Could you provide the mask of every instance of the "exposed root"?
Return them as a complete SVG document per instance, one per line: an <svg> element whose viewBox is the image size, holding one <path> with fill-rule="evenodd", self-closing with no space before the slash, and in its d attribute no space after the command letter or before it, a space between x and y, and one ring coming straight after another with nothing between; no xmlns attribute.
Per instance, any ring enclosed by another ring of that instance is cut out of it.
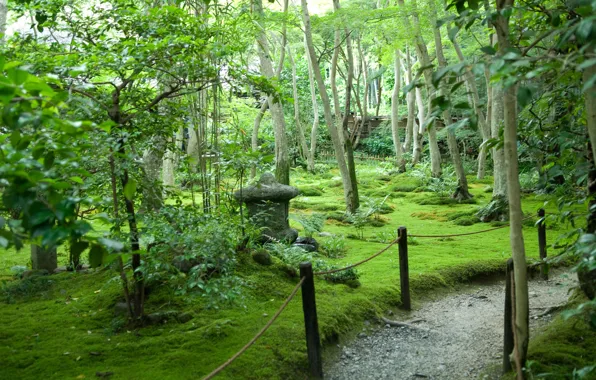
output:
<svg viewBox="0 0 596 380"><path fill-rule="evenodd" d="M398 321L390 320L384 317L381 317L381 320L386 324L396 327L404 327L412 329L422 330L425 331L429 331L428 329L422 328L414 325L414 323L424 322L426 320L422 319L417 319L406 322L402 322Z"/></svg>

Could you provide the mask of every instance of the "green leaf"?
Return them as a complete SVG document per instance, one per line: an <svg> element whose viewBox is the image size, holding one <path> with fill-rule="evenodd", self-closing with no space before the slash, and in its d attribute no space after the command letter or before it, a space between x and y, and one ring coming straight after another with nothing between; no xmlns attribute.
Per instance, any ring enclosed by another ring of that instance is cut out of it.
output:
<svg viewBox="0 0 596 380"><path fill-rule="evenodd" d="M432 80L433 86L437 87L440 81L451 69L450 67L444 67L442 68L441 68L432 74Z"/></svg>
<svg viewBox="0 0 596 380"><path fill-rule="evenodd" d="M531 102L533 94L532 90L529 88L524 86L520 86L518 90L517 97L518 102L519 104L522 108L524 107Z"/></svg>
<svg viewBox="0 0 596 380"><path fill-rule="evenodd" d="M101 245L107 249L117 251L122 251L124 247L124 244L118 241L106 238L99 238L98 241Z"/></svg>
<svg viewBox="0 0 596 380"><path fill-rule="evenodd" d="M55 158L54 152L50 151L51 152L48 152L44 158L44 168L47 170L49 170L53 165Z"/></svg>
<svg viewBox="0 0 596 380"><path fill-rule="evenodd" d="M74 182L79 184L83 184L84 182L82 178L77 176L72 176L74 177L70 177L69 179Z"/></svg>
<svg viewBox="0 0 596 380"><path fill-rule="evenodd" d="M587 69L588 68L594 65L596 65L596 58L594 58L585 61L579 65L578 64L578 69L581 70Z"/></svg>
<svg viewBox="0 0 596 380"><path fill-rule="evenodd" d="M124 188L124 195L128 200L132 200L133 199L137 189L137 184L135 180L133 179L129 179Z"/></svg>
<svg viewBox="0 0 596 380"><path fill-rule="evenodd" d="M486 54L490 55L494 55L498 52L493 48L495 47L489 46L485 46L480 48L480 50Z"/></svg>

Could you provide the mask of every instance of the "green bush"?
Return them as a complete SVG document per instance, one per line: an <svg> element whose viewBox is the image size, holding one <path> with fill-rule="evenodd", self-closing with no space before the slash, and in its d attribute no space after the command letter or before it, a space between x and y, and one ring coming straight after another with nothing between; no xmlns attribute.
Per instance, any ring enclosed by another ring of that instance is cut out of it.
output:
<svg viewBox="0 0 596 380"><path fill-rule="evenodd" d="M343 236L334 236L325 240L320 246L322 254L327 257L332 258L340 258L346 256L347 250L345 239Z"/></svg>

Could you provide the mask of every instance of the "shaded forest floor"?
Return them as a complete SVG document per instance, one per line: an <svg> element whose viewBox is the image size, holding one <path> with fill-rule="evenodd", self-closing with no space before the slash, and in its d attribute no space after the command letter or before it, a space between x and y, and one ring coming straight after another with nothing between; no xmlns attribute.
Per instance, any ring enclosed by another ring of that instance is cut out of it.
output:
<svg viewBox="0 0 596 380"><path fill-rule="evenodd" d="M127 329L122 318L114 316L114 305L122 300L121 290L116 273L108 269L15 280L10 273L11 266L29 264L29 251L0 254L0 278L4 282L0 294L0 378L12 379L43 378L54 379L77 378L94 378L97 373L113 373L113 379L175 379L200 378L225 361L253 337L279 307L299 280L289 275L277 258L272 266L262 266L254 262L249 255L239 255L237 273L243 279L242 300L214 310L200 297L175 295L164 286L153 291L146 305L146 312L174 310L190 313L194 318L186 323L171 323L134 330ZM297 215L318 212L327 215L324 233L346 236L347 256L337 259L321 258L331 263L341 265L361 260L383 248L396 237L397 226L405 225L412 234L446 234L476 231L487 228L487 224L475 223L473 213L491 199L487 187L492 181L490 177L481 182L469 177L475 204L457 204L448 199L448 193L440 185L424 183L421 178L411 175L389 175L389 166L375 165L358 165L358 176L364 209L369 201L378 203L387 195L382 213L360 231L342 221L343 201L341 182L336 169L323 169L319 175L311 175L299 170L292 173L292 184L304 190L304 195L292 200L290 214ZM356 288L317 279L315 283L321 338L329 348L362 330L365 321L399 305L399 271L396 247L358 268L360 286ZM449 239L410 239L409 244L411 286L414 306L431 290L502 271L510 251L507 227L486 234ZM297 297L262 338L218 377L222 379L304 378L307 365L301 302ZM537 260L538 250L535 220L524 224L525 244L529 262ZM532 216L551 197L527 194L522 201L523 212ZM550 223L547 232L549 244L569 227ZM62 266L66 261L66 252L58 251ZM556 205L549 203L546 207L547 212L556 212ZM364 239L347 238L362 234ZM317 237L322 242L333 237ZM293 226L300 229L300 224L292 222Z"/></svg>

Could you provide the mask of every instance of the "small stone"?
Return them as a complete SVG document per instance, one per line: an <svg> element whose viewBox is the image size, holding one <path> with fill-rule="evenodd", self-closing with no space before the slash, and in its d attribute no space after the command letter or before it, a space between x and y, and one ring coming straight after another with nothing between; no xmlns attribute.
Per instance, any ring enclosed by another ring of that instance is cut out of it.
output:
<svg viewBox="0 0 596 380"><path fill-rule="evenodd" d="M529 296L532 297L537 297L537 293L535 292L529 292Z"/></svg>
<svg viewBox="0 0 596 380"><path fill-rule="evenodd" d="M367 334L363 332L362 332L358 334L358 337L361 338L366 338L367 336Z"/></svg>
<svg viewBox="0 0 596 380"><path fill-rule="evenodd" d="M388 324L385 325L386 328L390 328L390 325Z"/></svg>

